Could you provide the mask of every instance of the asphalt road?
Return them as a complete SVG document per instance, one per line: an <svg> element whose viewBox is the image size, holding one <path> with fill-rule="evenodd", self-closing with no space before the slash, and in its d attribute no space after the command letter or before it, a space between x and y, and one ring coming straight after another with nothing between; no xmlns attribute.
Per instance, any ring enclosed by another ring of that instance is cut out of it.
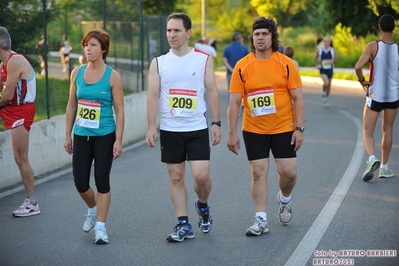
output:
<svg viewBox="0 0 399 266"><path fill-rule="evenodd" d="M226 144L227 136L226 118L227 94L224 78L217 78L221 96L223 140L221 144L212 148L211 167L213 186L210 202L214 223L213 232L203 235L194 227L195 238L179 243L168 243L165 238L172 230L176 220L169 194L168 179L165 165L161 163L159 147L152 149L141 143L125 148L123 155L114 162L111 181L112 201L107 223L110 241L108 245L94 245L94 233L84 233L82 229L86 208L75 189L70 168L37 181L36 194L42 213L28 218L13 218L10 213L21 204L24 198L24 191L17 191L0 194L0 265L217 265L339 265L399 265L399 228L399 122L395 124L394 143L389 164L396 174L395 178L385 179L375 178L366 183L361 179L367 160L362 143L361 120L365 93L360 89L333 87L329 108L324 107L320 99L321 85L305 84L304 88L306 108L305 139L304 145L298 153L298 181L293 194L293 219L287 227L278 222L276 195L278 191L277 176L273 160L269 176L269 188L268 219L270 232L257 237L247 237L244 232L254 221L254 211L250 191L250 173L244 147L237 156L228 151ZM195 198L191 173L188 166L186 182L189 194L190 220L194 225L197 221L197 216L193 205ZM380 121L375 133L377 157L380 157L381 126ZM126 119L135 119L128 115Z"/></svg>

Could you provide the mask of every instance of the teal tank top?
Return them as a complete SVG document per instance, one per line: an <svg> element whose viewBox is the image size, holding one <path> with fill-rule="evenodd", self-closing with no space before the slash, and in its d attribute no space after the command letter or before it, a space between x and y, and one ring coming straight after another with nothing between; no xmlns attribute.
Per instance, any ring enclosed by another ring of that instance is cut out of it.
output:
<svg viewBox="0 0 399 266"><path fill-rule="evenodd" d="M104 136L116 130L116 125L113 110L113 104L112 89L110 83L110 79L112 71L111 67L107 66L104 74L100 81L92 84L89 84L84 81L83 74L87 66L85 63L79 70L76 79L76 92L78 103L77 114L75 122L74 133L80 136Z"/></svg>

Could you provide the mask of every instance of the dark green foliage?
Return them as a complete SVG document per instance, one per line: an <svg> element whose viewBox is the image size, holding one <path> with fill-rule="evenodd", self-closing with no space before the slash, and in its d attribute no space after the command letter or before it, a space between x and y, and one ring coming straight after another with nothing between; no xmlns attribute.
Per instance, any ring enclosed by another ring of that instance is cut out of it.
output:
<svg viewBox="0 0 399 266"><path fill-rule="evenodd" d="M166 15L166 16L173 12L179 11L180 10L175 10L176 0L143 0L143 13L146 15L161 15L159 14Z"/></svg>
<svg viewBox="0 0 399 266"><path fill-rule="evenodd" d="M45 19L43 15L43 10L41 1L34 2L26 0L10 1L1 0L0 3L0 25L4 27L8 30L12 40L12 50L24 54L27 59L28 59L35 69L39 69L39 64L35 57L38 53L36 45L41 36L44 32L44 27ZM47 22L52 19L52 15L51 10L48 10L46 17ZM50 1L48 1L51 6Z"/></svg>
<svg viewBox="0 0 399 266"><path fill-rule="evenodd" d="M327 10L330 10L332 15L330 18L333 25L337 25L340 21L343 26L351 27L352 33L356 36L365 35L369 33L374 33L378 32L377 26L378 16L375 15L372 10L368 8L368 0L358 0L354 1L342 0L335 0L333 1L327 1L326 6Z"/></svg>

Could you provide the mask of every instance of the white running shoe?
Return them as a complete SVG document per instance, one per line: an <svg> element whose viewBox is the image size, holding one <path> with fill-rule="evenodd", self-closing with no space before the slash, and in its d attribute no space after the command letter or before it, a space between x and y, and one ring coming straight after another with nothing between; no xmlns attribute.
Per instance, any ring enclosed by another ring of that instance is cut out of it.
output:
<svg viewBox="0 0 399 266"><path fill-rule="evenodd" d="M83 226L83 230L87 233L91 231L95 227L97 218L97 213L91 213L88 211L87 215L86 213L86 218Z"/></svg>
<svg viewBox="0 0 399 266"><path fill-rule="evenodd" d="M281 202L280 195L281 191L280 190L277 194L277 200L280 206L279 208L278 217L280 222L285 225L289 223L292 217L291 205L291 201L290 201L287 203L285 203Z"/></svg>
<svg viewBox="0 0 399 266"><path fill-rule="evenodd" d="M375 158L371 162L367 161L367 167L365 171L364 170L363 179L366 182L372 179L374 175L374 173L373 172L377 170L380 166L381 164L379 160Z"/></svg>
<svg viewBox="0 0 399 266"><path fill-rule="evenodd" d="M325 98L324 101L325 106L327 107L331 106L330 105L328 98Z"/></svg>
<svg viewBox="0 0 399 266"><path fill-rule="evenodd" d="M108 244L109 242L107 231L106 231L105 227L96 227L95 230L95 244Z"/></svg>
<svg viewBox="0 0 399 266"><path fill-rule="evenodd" d="M12 215L16 217L25 217L40 214L40 211L38 203L32 204L28 198L26 198L22 205L16 210L12 212Z"/></svg>
<svg viewBox="0 0 399 266"><path fill-rule="evenodd" d="M246 230L246 235L251 236L258 236L262 234L263 233L267 233L269 230L268 226L267 221L263 220L263 218L257 216L256 218L255 216L255 221L253 225Z"/></svg>
<svg viewBox="0 0 399 266"><path fill-rule="evenodd" d="M392 177L394 176L394 172L391 169L387 168L383 169L385 168L380 168L379 173L379 178L387 178Z"/></svg>

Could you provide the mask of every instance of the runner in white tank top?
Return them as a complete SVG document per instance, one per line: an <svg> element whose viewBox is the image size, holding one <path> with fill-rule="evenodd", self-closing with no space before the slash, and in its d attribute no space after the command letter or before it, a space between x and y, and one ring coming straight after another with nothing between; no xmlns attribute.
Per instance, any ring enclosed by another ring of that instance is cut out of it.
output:
<svg viewBox="0 0 399 266"><path fill-rule="evenodd" d="M214 146L221 142L221 131L219 94L216 84L212 61L208 55L189 46L188 42L192 34L191 28L192 24L190 17L183 13L171 13L167 19L166 36L171 49L166 53L153 59L149 68L147 102L146 106L148 129L145 138L148 146L154 148L158 134L158 130L156 126L158 109L161 115L160 138L161 162L166 164L170 181L169 186L170 194L177 218L177 223L172 233L167 236L167 241L178 242L195 237L192 224L189 222L187 201L188 197L188 190L185 183L186 161L189 161L194 182L194 186L197 199L194 206L199 218L197 223L199 231L203 233L210 233L212 229L212 218L208 201L212 186L212 180L210 174L210 157L211 153L210 142ZM207 105L210 107L212 120L209 131L206 116ZM205 94L207 98L207 104L205 100Z"/></svg>
<svg viewBox="0 0 399 266"><path fill-rule="evenodd" d="M393 39L393 32L395 28L395 20L392 15L386 14L381 16L378 22L378 26L381 37L379 41L369 42L355 66L355 71L361 85L366 93L366 101L363 113L363 141L368 158L366 170L364 171L363 180L367 182L372 179L376 170L381 166L379 173L380 178L394 177L394 172L388 166L389 156L392 148L393 136L393 127L399 104L399 55L398 46ZM382 126L381 155L382 159L381 162L375 157L375 149L374 132L378 118L380 113L382 113ZM370 64L370 81L367 81L363 75L363 66L369 62Z"/></svg>
<svg viewBox="0 0 399 266"><path fill-rule="evenodd" d="M210 56L193 48L187 55L179 56L170 51L156 58L158 65L159 74L161 81L160 102L161 124L160 129L169 131L180 132L192 131L207 128L207 121L205 116L206 110L206 103L204 98L205 92L205 83L204 83L206 64Z"/></svg>
<svg viewBox="0 0 399 266"><path fill-rule="evenodd" d="M398 72L399 66L399 54L398 45L395 43L386 43L380 39L377 43L378 46L376 55L375 56L370 63L370 80L371 84L369 88L369 97L373 100L382 103L394 102L399 100L399 76Z"/></svg>

